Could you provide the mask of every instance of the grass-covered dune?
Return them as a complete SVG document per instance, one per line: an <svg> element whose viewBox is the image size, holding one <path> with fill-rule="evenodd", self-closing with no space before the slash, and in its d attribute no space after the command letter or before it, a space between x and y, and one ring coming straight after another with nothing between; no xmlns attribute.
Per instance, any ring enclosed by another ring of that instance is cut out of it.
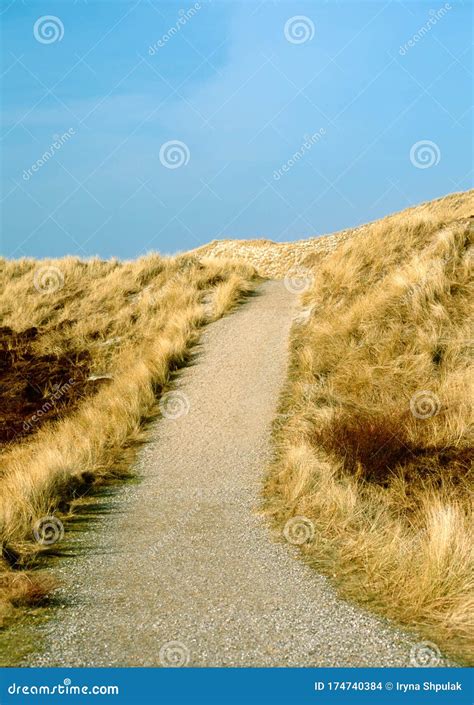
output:
<svg viewBox="0 0 474 705"><path fill-rule="evenodd" d="M265 508L279 529L295 531L306 561L335 580L342 594L414 628L457 659L473 663L474 601L472 516L473 480L472 396L473 388L472 325L473 283L472 278L473 192L453 195L368 225L328 254L307 256L305 262L308 287L302 298L303 307L292 330L290 370L274 432L275 456L265 485Z"/></svg>
<svg viewBox="0 0 474 705"><path fill-rule="evenodd" d="M0 621L7 619L15 607L40 601L50 588L50 579L31 568L39 551L47 550L53 536L74 509L74 501L95 485L127 472L133 447L143 436L143 422L156 413L173 371L185 362L202 326L226 313L253 285L254 271L252 266L184 255L173 258L150 255L132 262L85 260L70 257L56 260L0 260L0 380L2 408L0 414ZM172 413L179 413L180 398L165 399Z"/></svg>

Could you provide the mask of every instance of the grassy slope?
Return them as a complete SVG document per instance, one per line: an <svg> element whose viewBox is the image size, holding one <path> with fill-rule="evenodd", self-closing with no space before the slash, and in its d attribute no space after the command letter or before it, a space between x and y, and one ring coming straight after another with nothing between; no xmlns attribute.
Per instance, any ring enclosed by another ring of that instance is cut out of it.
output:
<svg viewBox="0 0 474 705"><path fill-rule="evenodd" d="M473 193L451 195L342 234L332 254L329 236L324 247L315 240L300 243L297 249L266 242L253 244L226 242L201 253L232 257L244 245L246 258L264 274L282 276L300 265L314 273L313 285L304 298L305 315L293 329L290 376L275 429L276 459L266 481L266 509L280 528L295 514L310 518L316 530L315 539L301 548L309 563L333 577L344 594L419 629L457 657L468 660L472 606L472 543L470 535L469 468L471 441L468 435L470 382L468 341L473 339L467 323L469 250L467 217L474 212ZM34 344L39 356L85 350L92 356L92 372L114 374L81 407L2 453L1 543L14 549L25 566L37 547L30 541L33 520L61 506L65 512L73 492L83 492L90 483L127 471L124 450L143 435L140 421L155 409L156 394L165 388L172 369L183 362L203 320L208 290L216 291L213 317L221 314L251 278L248 268L209 261L203 269L194 257L169 260L151 257L132 263L67 260L50 262L64 274L65 286L56 293L39 295L32 283L40 262L1 263L0 284L6 288L0 303L1 322L17 330L38 325L42 334ZM43 587L38 580L31 582L26 571L10 571L5 562L0 584L0 604L41 598ZM422 416L434 409L435 413L421 419L410 412L410 400L418 391L431 393L417 401ZM274 248L283 252L275 259Z"/></svg>
<svg viewBox="0 0 474 705"><path fill-rule="evenodd" d="M449 210L449 219L466 218L473 213L474 209L472 192L449 195L444 198L424 203L383 219L330 234L307 239L289 242L274 242L268 239L250 240L223 240L213 241L194 250L197 255L230 258L234 258L248 262L255 267L260 275L271 278L282 278L295 274L304 276L307 269L319 264L322 258L348 240L370 232L379 223L387 223L402 216L411 217L424 214L443 217L443 211Z"/></svg>
<svg viewBox="0 0 474 705"><path fill-rule="evenodd" d="M280 531L294 516L304 516L312 522L316 536L301 546L303 556L314 567L332 577L343 594L416 629L453 656L472 663L474 626L472 514L472 339L472 224L467 217L474 213L473 192L450 196L374 223L325 257L310 256L305 263L312 268L313 282L303 298L305 314L293 328L290 373L274 432L276 455L265 485L265 508Z"/></svg>
<svg viewBox="0 0 474 705"><path fill-rule="evenodd" d="M25 260L0 262L0 317L2 324L17 332L34 327L38 328L28 350L29 357L42 361L42 378L33 380L35 365L30 368L29 388L44 385L44 366L48 361L57 373L54 360L87 360L87 376L110 374L111 378L84 385L83 369L72 365L72 384L63 387L62 396L75 394L80 374L82 398L74 399L75 407L68 409L37 404L46 410L42 425L28 418L35 430L27 437L18 436L0 450L0 541L3 557L0 561L0 618L9 616L13 607L41 599L50 583L33 571L25 570L40 547L32 538L35 521L53 513L64 518L71 510L71 501L88 490L88 486L125 473L131 456L125 452L143 437L142 421L156 412L156 397L165 389L173 370L183 364L204 323L219 317L236 303L240 295L252 287L253 271L250 266L185 256L169 259L151 255L134 262L66 259L45 261ZM8 350L4 351L1 368L9 372ZM49 399L44 389L38 393Z"/></svg>

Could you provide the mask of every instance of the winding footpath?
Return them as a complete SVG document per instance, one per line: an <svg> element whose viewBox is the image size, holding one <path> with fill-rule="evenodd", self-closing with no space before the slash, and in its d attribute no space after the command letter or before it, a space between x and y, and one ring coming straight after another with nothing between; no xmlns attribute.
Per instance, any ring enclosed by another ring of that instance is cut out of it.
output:
<svg viewBox="0 0 474 705"><path fill-rule="evenodd" d="M288 339L295 297L279 282L266 282L258 293L234 313L206 328L192 364L181 373L165 413L175 418L160 418L153 426L151 440L141 450L136 469L141 481L125 483L107 496L93 498L102 515L80 532L69 532L68 549L76 555L59 561L55 571L62 583L53 617L39 627L41 650L27 658L23 665L48 666L407 666L415 639L381 619L339 599L329 582L298 560L296 548L274 541L257 511L263 470L270 453L270 427L286 372Z"/></svg>

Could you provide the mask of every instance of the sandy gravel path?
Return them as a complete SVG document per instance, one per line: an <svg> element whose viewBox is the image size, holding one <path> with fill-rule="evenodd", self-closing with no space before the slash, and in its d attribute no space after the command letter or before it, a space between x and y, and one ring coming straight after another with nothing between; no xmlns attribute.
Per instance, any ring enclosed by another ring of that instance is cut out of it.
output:
<svg viewBox="0 0 474 705"><path fill-rule="evenodd" d="M338 599L328 581L300 562L289 545L274 542L257 512L263 467L269 455L269 431L286 370L288 333L291 324L293 297L280 282L267 282L259 293L233 314L211 325L204 333L194 363L182 373L177 384L177 405L170 404L167 413L177 413L180 403L189 404L188 414L158 420L151 440L141 451L137 468L141 481L124 485L102 500L104 514L69 541L76 557L60 560L58 571L63 582L57 614L41 627L42 652L29 658L28 664L55 666L160 665L221 666L345 666L408 665L413 639L388 623Z"/></svg>

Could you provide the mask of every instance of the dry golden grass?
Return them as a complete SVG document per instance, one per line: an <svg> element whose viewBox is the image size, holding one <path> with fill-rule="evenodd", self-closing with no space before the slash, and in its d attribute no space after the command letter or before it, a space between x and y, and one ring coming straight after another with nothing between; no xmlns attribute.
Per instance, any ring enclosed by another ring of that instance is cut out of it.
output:
<svg viewBox="0 0 474 705"><path fill-rule="evenodd" d="M216 240L198 248L194 251L197 255L237 259L252 264L261 276L277 279L294 274L302 274L345 242L370 232L379 223L383 222L387 224L398 219L403 215L408 218L425 215L442 218L449 213L449 220L465 218L472 214L472 194L452 194L437 200L424 203L378 221L347 229L330 234L291 242L275 242L267 239L251 240Z"/></svg>
<svg viewBox="0 0 474 705"><path fill-rule="evenodd" d="M224 315L253 285L254 271L249 265L185 256L164 259L153 254L133 262L87 260L80 259L0 261L0 317L2 324L18 332L33 327L39 328L33 344L34 354L66 357L77 352L88 353L90 376L109 376L93 385L93 391L79 400L79 404L53 422L45 423L26 438L17 438L0 452L0 541L3 557L0 561L0 618L8 615L16 605L38 602L50 587L48 579L34 571L26 570L41 547L33 538L33 527L38 520L52 514L65 518L73 509L74 501L93 485L126 474L134 445L144 437L143 421L156 413L157 397L166 389L173 371L185 362L203 324ZM64 393L73 393L74 383Z"/></svg>
<svg viewBox="0 0 474 705"><path fill-rule="evenodd" d="M4 449L0 455L0 539L4 557L0 567L0 619L14 607L39 602L50 587L48 578L27 569L39 548L31 530L38 518L54 513L66 519L76 500L94 484L126 474L135 444L144 437L143 421L156 413L156 399L166 389L174 370L184 363L203 323L223 315L251 285L253 268L243 262L202 258L209 255L244 259L263 274L282 277L302 268L313 272L313 283L303 298L303 314L293 328L290 373L275 426L276 455L265 486L265 509L280 529L294 516L308 516L315 528L315 539L301 547L304 556L314 567L333 577L343 594L419 630L454 657L472 663L473 597L471 385L472 379L470 308L472 293L469 270L472 259L470 215L474 213L473 192L453 195L326 238L279 244L267 241L213 243L195 254L166 260L154 255L128 264L95 260L0 261L0 313L2 324L20 332L35 325L41 333L33 344L37 356L88 351L92 375L110 374L75 408ZM39 294L32 282L42 267L57 267L65 285L51 293Z"/></svg>
<svg viewBox="0 0 474 705"><path fill-rule="evenodd" d="M470 664L474 663L474 595L472 523L472 280L473 192L453 195L369 225L358 236L340 245L332 254L311 258L313 281L301 300L306 313L292 329L290 374L274 430L276 453L265 485L265 509L280 530L292 516L305 516L314 524L315 537L302 545L302 555L311 565L332 577L342 594L417 630L452 656Z"/></svg>

